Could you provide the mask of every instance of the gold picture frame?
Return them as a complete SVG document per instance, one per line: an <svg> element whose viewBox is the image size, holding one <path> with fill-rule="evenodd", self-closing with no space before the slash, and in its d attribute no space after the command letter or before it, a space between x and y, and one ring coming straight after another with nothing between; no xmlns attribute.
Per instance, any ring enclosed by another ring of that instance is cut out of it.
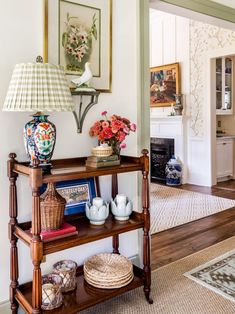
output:
<svg viewBox="0 0 235 314"><path fill-rule="evenodd" d="M85 63L89 61L93 76L91 80L91 86L97 90L103 92L111 92L112 74L112 0L80 0L73 0L69 1L65 0L44 0L44 61L62 65L64 68L71 88L72 86L71 80L82 74L84 70Z"/></svg>
<svg viewBox="0 0 235 314"><path fill-rule="evenodd" d="M165 107L170 106L175 103L175 94L180 94L180 70L179 63L172 63L174 64L169 64L150 68L150 107Z"/></svg>

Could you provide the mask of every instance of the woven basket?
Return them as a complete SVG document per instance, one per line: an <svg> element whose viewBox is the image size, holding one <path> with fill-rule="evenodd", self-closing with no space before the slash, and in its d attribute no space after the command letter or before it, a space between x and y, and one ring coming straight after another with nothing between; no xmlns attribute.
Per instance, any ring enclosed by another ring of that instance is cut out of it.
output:
<svg viewBox="0 0 235 314"><path fill-rule="evenodd" d="M49 231L56 230L61 228L63 222L66 200L56 191L54 183L48 183L46 191L42 194L40 199L41 209L41 227L42 231Z"/></svg>
<svg viewBox="0 0 235 314"><path fill-rule="evenodd" d="M93 156L100 157L107 157L111 155L112 155L113 152L111 146L107 146L101 147L103 146L99 146L92 148L92 152L91 150Z"/></svg>

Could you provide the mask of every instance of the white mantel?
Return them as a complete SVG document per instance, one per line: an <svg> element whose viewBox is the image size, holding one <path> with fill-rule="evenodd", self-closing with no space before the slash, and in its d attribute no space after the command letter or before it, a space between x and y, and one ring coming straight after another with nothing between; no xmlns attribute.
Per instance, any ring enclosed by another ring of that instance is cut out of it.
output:
<svg viewBox="0 0 235 314"><path fill-rule="evenodd" d="M150 126L150 136L160 138L169 138L174 139L174 146L175 156L179 157L183 164L183 183L187 182L186 181L187 175L186 171L187 171L187 156L186 152L187 152L186 148L187 142L186 130L187 118L186 116L162 116L151 115L150 120L151 121Z"/></svg>

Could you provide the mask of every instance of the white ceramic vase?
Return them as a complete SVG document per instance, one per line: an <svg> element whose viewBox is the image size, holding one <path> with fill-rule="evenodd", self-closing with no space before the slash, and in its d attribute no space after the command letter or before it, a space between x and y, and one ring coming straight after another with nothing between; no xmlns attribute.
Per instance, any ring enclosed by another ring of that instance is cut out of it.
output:
<svg viewBox="0 0 235 314"><path fill-rule="evenodd" d="M120 221L124 221L128 220L130 215L131 215L133 208L133 204L125 195L119 194L118 194L114 200L112 198L111 203L111 209L113 216L114 214L115 219Z"/></svg>
<svg viewBox="0 0 235 314"><path fill-rule="evenodd" d="M90 203L86 203L86 215L88 219L89 219L91 224L96 225L100 225L104 224L109 214L109 204L104 202L102 198L97 198L99 197L93 199L93 201L92 206Z"/></svg>

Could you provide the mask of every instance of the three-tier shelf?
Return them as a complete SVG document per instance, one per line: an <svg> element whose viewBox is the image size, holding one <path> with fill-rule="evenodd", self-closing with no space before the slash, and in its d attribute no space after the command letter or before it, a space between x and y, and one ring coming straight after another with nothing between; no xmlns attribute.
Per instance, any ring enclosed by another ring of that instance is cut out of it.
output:
<svg viewBox="0 0 235 314"><path fill-rule="evenodd" d="M86 167L85 164L86 157L78 158L55 160L51 162L53 166L50 173L44 173L36 161L31 168L27 162L18 162L14 153L9 154L8 169L8 175L10 182L9 215L10 215L9 228L9 237L11 246L10 253L10 274L11 278L10 291L10 300L12 313L17 314L19 304L26 313L31 313L35 314L44 313L73 314L108 299L141 286L143 286L145 296L148 302L152 303L150 296L151 277L149 232L150 226L149 201L149 184L148 180L149 168L149 164L148 151L143 149L141 157L134 157L122 156L120 166L116 166L98 169ZM43 260L43 256L63 250L109 237L112 237L113 253L119 254L119 234L138 229L143 228L143 269L134 265L134 278L132 282L126 286L119 289L108 290L95 288L86 283L83 276L83 265L79 266L77 270L77 288L74 292L63 294L63 305L59 308L49 311L43 311L41 308L42 297L41 276L41 270L40 265ZM89 220L83 215L74 215L66 216L66 221L75 226L78 232L78 234L44 243L41 239L40 234L41 230L40 215L40 188L43 184L51 182L55 183L63 181L94 177L96 182L97 193L100 197L99 176L112 175L112 197L115 197L118 192L118 174L130 172L142 171L142 207L141 211L134 211L127 222L117 222L110 213L110 215L103 226L95 228L89 224ZM32 192L32 221L22 223L18 223L17 193L16 180L19 175L26 175L29 179L30 185ZM19 276L17 242L19 240L23 241L30 249L31 256L33 267L32 282L19 285L18 280ZM31 229L31 234L27 231Z"/></svg>

